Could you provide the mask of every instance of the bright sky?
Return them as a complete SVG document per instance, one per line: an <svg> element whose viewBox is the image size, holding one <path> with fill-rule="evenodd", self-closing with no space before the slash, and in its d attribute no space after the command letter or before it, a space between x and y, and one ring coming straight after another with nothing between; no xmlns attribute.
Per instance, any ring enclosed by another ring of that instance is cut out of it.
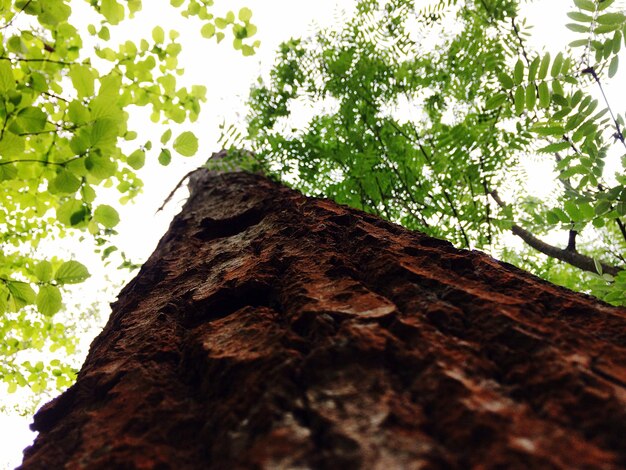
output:
<svg viewBox="0 0 626 470"><path fill-rule="evenodd" d="M244 58L225 41L222 45L202 39L198 32L201 23L190 23L170 8L168 0L150 0L144 2L144 10L132 21L112 29L112 37L123 39L149 37L152 27L158 24L180 32L183 49L178 63L185 68L184 77L178 79L187 85L202 84L208 88L207 99L199 120L190 127L201 139L198 156L190 159L174 157L170 166L162 167L156 161L158 150L154 151L140 175L145 182L144 192L133 205L126 206L120 212L122 221L117 229L120 233L117 245L129 254L133 261L144 261L150 254L179 208L184 196L184 190L177 194L165 210L155 215L156 210L183 175L204 163L212 152L218 150L219 124L225 119L227 123L236 122L244 113L244 105L250 86L260 74L268 71L273 62L274 51L280 42L292 36L299 36L315 30L312 21L324 27L342 18L341 9L351 10L355 0L317 0L312 2L287 0L217 0L216 5L218 13L223 8L237 10L245 5L253 10L253 21L258 27L257 38L263 42L256 56ZM570 9L571 0L539 0L524 8L530 23L537 25L534 37L538 46L559 49L572 39L563 27L566 12ZM13 416L0 416L0 467L12 468L21 462L21 451L33 438L27 427L31 419ZM115 281L116 273L111 274L112 266L105 270L96 255L87 262L93 278L80 288L90 299L102 297L97 291L104 285L107 272ZM138 113L132 121L139 132L147 132L156 144L164 129L151 123L146 114ZM89 22L89 7L82 1L73 0L72 5L81 25ZM545 186L552 178L548 171L540 170L536 174L538 186ZM613 83L623 83L625 66ZM80 251L80 260L84 261L87 249ZM615 92L615 86L607 89L609 95Z"/></svg>

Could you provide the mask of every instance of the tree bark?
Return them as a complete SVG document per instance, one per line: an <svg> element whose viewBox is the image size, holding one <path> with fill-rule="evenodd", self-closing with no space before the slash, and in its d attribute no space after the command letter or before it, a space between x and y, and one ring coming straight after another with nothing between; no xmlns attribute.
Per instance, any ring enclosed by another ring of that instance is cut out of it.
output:
<svg viewBox="0 0 626 470"><path fill-rule="evenodd" d="M260 176L242 173L217 174L202 169L190 178L190 198L135 279L121 291L105 329L94 341L75 385L37 412L32 427L40 433L33 445L25 450L23 469L280 469L593 468L626 468L626 311L551 284L479 252L456 249L449 244L326 200L305 197Z"/></svg>

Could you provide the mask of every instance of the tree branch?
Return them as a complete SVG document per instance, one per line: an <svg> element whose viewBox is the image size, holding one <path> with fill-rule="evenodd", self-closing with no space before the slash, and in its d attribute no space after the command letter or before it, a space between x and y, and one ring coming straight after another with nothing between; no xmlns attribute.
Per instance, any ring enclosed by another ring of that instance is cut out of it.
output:
<svg viewBox="0 0 626 470"><path fill-rule="evenodd" d="M563 249L556 247L545 242L538 238L528 231L516 224L512 224L511 229L512 233L521 238L528 245L538 251L550 257L560 260L577 268L588 272L597 273L596 264L593 258L579 253L573 250ZM599 262L603 272L615 276L624 269L618 267ZM507 206L500 198L496 190L493 190L489 193L499 207L504 208Z"/></svg>

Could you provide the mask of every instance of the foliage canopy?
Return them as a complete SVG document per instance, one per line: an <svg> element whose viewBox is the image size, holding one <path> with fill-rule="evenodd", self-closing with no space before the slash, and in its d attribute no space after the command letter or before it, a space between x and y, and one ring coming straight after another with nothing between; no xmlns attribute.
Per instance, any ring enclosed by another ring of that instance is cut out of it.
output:
<svg viewBox="0 0 626 470"><path fill-rule="evenodd" d="M204 86L181 87L176 78L184 72L176 59L181 50L178 32L155 26L149 38L116 42L112 40L112 28L141 10L142 0L91 0L87 1L99 16L99 24L82 25L73 14L70 0L1 0L0 6L0 190L3 199L0 208L1 245L0 258L0 375L11 391L26 384L36 393L45 389L51 381L64 388L73 380L73 370L57 360L47 364L15 360L21 351L45 348L74 350L74 340L64 324L54 320L63 305L63 289L69 284L80 283L90 275L87 268L78 261L44 257L38 249L42 241L82 231L92 234L104 259L117 249L109 241L120 218L115 208L98 200L102 187L114 187L119 191L122 203L131 200L141 191L142 181L137 175L153 145L128 125L129 111L132 106L150 107L152 121L169 125L197 119L206 91ZM252 55L259 44L248 39L257 32L248 7L218 17L212 12L213 0L169 0L185 16L200 19L200 35L222 41L229 33L234 47L244 55ZM187 130L174 138L169 128L161 138L158 162L168 165L174 152L187 157L195 154L198 147L197 137ZM88 35L99 44L94 51L85 50L83 44Z"/></svg>
<svg viewBox="0 0 626 470"><path fill-rule="evenodd" d="M615 304L626 304L625 248L626 182L623 128L624 116L613 111L601 85L616 74L626 37L626 16L612 0L574 0L566 25L579 36L564 50L556 52L535 50L528 44L529 28L521 17L519 0L441 0L428 7L414 0L360 0L353 17L340 27L321 30L314 37L283 42L269 80L256 86L251 93L247 138L267 172L310 194L323 195L465 247L486 250L549 279L578 290L586 290ZM529 193L524 165L529 160L551 162L557 183L549 196L538 197ZM527 248L513 250L506 247L504 234L517 235ZM307 113L306 125L293 128L291 118L301 119Z"/></svg>

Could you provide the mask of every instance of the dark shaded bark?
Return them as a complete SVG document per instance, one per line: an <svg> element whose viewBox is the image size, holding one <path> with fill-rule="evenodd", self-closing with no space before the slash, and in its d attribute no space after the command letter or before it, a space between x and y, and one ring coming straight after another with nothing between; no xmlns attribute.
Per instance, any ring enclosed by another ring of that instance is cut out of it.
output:
<svg viewBox="0 0 626 470"><path fill-rule="evenodd" d="M86 468L90 469L151 468L199 469L288 468L352 469L483 468L625 468L626 458L626 312L546 282L481 253L455 249L451 245L325 200L308 198L256 175L237 173L219 175L202 170L191 177L191 197L136 278L121 293L106 328L93 343L75 386L37 412L33 427L41 433L25 452L24 469Z"/></svg>

